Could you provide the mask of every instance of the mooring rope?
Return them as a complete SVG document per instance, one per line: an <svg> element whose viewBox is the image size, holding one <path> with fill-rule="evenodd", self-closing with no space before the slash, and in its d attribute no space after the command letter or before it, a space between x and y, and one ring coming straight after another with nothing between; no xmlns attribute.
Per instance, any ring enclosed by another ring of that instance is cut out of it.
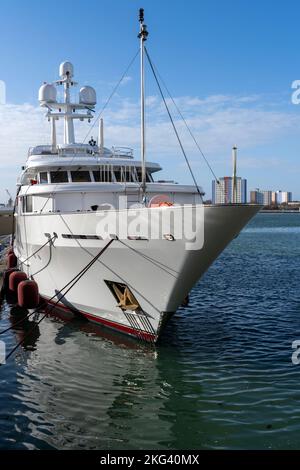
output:
<svg viewBox="0 0 300 470"><path fill-rule="evenodd" d="M33 332L37 325L41 323L41 322L57 305L60 301L77 283L91 267L109 247L116 238L112 238L88 264L78 273L59 291L55 293L56 294L49 299L48 298L48 302L52 300L56 297L60 296L56 302L51 306L49 311L42 316L42 317L24 337L17 344L6 356L6 360L15 352L18 347L22 345L26 338ZM14 328L17 324L21 323L27 319L34 314L40 312L41 306L34 310L34 311L27 315L21 320L15 323L5 330L0 331L0 335ZM63 292L68 286L68 289L63 294Z"/></svg>
<svg viewBox="0 0 300 470"><path fill-rule="evenodd" d="M47 268L50 264L52 260L52 245L50 242L49 247L49 258L46 264L41 268L33 274L31 274L31 277L33 280L34 276L35 276Z"/></svg>
<svg viewBox="0 0 300 470"><path fill-rule="evenodd" d="M49 243L50 243L57 238L58 238L56 233L53 237L49 238L48 239L46 242L33 253L29 256L23 261L20 261L19 257L18 259L21 264L25 264L28 260L34 256L40 251Z"/></svg>

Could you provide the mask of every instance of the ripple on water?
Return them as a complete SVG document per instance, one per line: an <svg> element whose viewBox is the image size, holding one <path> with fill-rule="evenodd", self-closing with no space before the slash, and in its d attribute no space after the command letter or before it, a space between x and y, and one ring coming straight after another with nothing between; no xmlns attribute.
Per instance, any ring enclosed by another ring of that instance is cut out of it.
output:
<svg viewBox="0 0 300 470"><path fill-rule="evenodd" d="M300 298L299 294L300 214L259 214L218 259L191 292L189 308L179 310L167 327L160 342L155 349L80 321L68 322L49 318L42 322L30 342L0 369L1 431L0 448L114 449L189 448L217 449L236 448L299 448L300 414L299 367L291 364L292 341L300 338ZM8 349L12 348L22 336L22 329L4 334ZM7 327L12 320L8 306L4 304L1 313L1 329Z"/></svg>

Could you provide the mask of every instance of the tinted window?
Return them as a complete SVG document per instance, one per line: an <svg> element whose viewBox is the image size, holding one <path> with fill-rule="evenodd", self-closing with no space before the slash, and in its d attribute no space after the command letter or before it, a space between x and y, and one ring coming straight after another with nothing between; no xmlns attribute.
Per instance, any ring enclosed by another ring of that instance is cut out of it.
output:
<svg viewBox="0 0 300 470"><path fill-rule="evenodd" d="M43 172L39 174L40 178L40 184L47 184L48 182L47 172Z"/></svg>
<svg viewBox="0 0 300 470"><path fill-rule="evenodd" d="M22 198L22 212L24 213L28 212L32 212L33 210L32 200L32 196L25 196L23 197Z"/></svg>
<svg viewBox="0 0 300 470"><path fill-rule="evenodd" d="M141 169L137 169L138 181L141 182L142 182L142 171ZM152 176L151 177L147 171L146 174L146 182L151 182L153 181Z"/></svg>
<svg viewBox="0 0 300 470"><path fill-rule="evenodd" d="M121 182L122 180L122 175L121 170L114 170L114 174L117 182Z"/></svg>
<svg viewBox="0 0 300 470"><path fill-rule="evenodd" d="M104 169L100 168L100 170L94 171L93 170L94 180L97 182L110 182L112 181L111 170Z"/></svg>
<svg viewBox="0 0 300 470"><path fill-rule="evenodd" d="M32 212L33 210L33 206L32 202L33 204L32 196L26 196L26 212Z"/></svg>
<svg viewBox="0 0 300 470"><path fill-rule="evenodd" d="M132 182L132 171L131 167L127 167L127 169L125 166L124 170L125 174L125 178L126 182Z"/></svg>
<svg viewBox="0 0 300 470"><path fill-rule="evenodd" d="M112 174L111 170L106 170L102 172L102 175L103 181L110 182L112 181Z"/></svg>
<svg viewBox="0 0 300 470"><path fill-rule="evenodd" d="M73 183L74 182L90 182L91 180L89 171L71 171L71 175Z"/></svg>
<svg viewBox="0 0 300 470"><path fill-rule="evenodd" d="M51 179L51 183L64 183L68 182L68 176L67 171L52 171L54 172L50 172Z"/></svg>
<svg viewBox="0 0 300 470"><path fill-rule="evenodd" d="M100 182L101 180L100 175L101 177L99 169L98 171L93 171L94 178L95 182Z"/></svg>

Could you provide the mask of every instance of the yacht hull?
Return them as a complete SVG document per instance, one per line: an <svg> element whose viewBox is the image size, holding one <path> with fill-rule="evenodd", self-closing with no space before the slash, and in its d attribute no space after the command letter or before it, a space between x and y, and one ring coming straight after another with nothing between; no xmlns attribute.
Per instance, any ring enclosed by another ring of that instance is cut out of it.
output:
<svg viewBox="0 0 300 470"><path fill-rule="evenodd" d="M194 285L222 251L260 209L257 205L211 205L199 206L199 210L203 211L200 222L196 223L195 238L199 242L193 244L183 233L181 238L172 235L176 222L183 214L183 207L143 208L135 211L135 221L145 226L144 222L151 212L152 227L157 223L161 214L170 215L172 220L169 231L154 239L147 235L135 236L130 235L115 239L70 291L60 293L61 289L95 258L108 243L108 239L99 235L99 223L101 214L91 212L81 213L59 213L16 215L16 230L14 247L21 269L38 283L41 296L51 304L82 314L91 321L96 322L147 341L156 342L166 322L182 303ZM106 214L109 218L114 216L118 219L128 211L110 211ZM39 252L32 256L54 233L58 235L52 244L46 244Z"/></svg>

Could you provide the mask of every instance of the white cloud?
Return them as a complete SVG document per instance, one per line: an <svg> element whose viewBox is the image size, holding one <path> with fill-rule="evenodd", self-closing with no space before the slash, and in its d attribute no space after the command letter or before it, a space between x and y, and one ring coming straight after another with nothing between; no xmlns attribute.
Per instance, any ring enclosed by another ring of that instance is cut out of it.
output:
<svg viewBox="0 0 300 470"><path fill-rule="evenodd" d="M295 114L277 109L263 102L262 98L257 95L249 96L235 96L214 95L201 100L197 97L179 97L175 99L176 104L182 111L196 138L207 154L222 157L235 142L240 148L251 149L277 140L300 128L300 120ZM119 98L114 107L105 113L106 140L112 141L116 139L118 143L135 147L139 145L139 129L140 109L138 103L127 99L123 100ZM157 96L149 96L147 100L147 141L148 153L157 155L178 153L178 145L161 99ZM172 112L175 122L187 150L193 153L198 152L173 104L168 99L168 104Z"/></svg>
<svg viewBox="0 0 300 470"><path fill-rule="evenodd" d="M47 123L43 116L46 112L38 108L28 104L18 105L8 104L0 106L0 167L7 166L13 166L17 164L24 164L29 146L47 142Z"/></svg>
<svg viewBox="0 0 300 470"><path fill-rule="evenodd" d="M278 109L257 95L243 96L214 95L203 98L187 96L174 98L176 103L182 111L204 152L214 161L217 174L219 165L229 153L232 145L237 144L240 149L258 150L260 146L277 141L300 130L300 119L296 114ZM18 174L20 165L25 163L28 147L49 142L50 136L50 126L44 116L45 111L29 104L8 104L0 106L0 167L9 177L9 186L13 188L13 180ZM181 163L180 151L161 99L157 95L147 97L147 139L148 155L151 160L161 161L173 177L172 173L175 163L178 167ZM128 98L123 99L117 96L112 107L106 110L104 115L105 125L105 145L124 145L134 148L138 159L140 134L139 126L140 110L139 103ZM185 147L192 161L199 162L198 152L186 129L169 99L168 101ZM249 167L261 166L263 161L268 165L268 156L261 159L250 158L242 164ZM80 123L75 127L79 129L78 140L82 139L86 134L88 127L87 123ZM91 134L96 138L97 132L96 125ZM59 126L59 136L62 137L62 122ZM127 82L132 78L126 76Z"/></svg>
<svg viewBox="0 0 300 470"><path fill-rule="evenodd" d="M125 76L122 81L121 84L122 86L123 84L123 86L128 84L128 83L132 81L132 77L130 76Z"/></svg>

